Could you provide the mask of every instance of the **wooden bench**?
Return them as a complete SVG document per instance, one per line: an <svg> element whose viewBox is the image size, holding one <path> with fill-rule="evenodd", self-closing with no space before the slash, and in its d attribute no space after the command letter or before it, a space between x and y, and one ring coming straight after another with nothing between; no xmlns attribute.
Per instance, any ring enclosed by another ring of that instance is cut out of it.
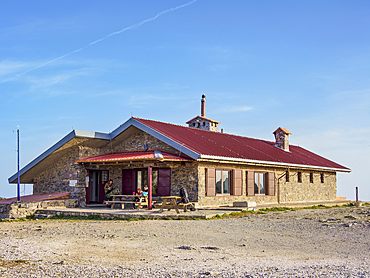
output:
<svg viewBox="0 0 370 278"><path fill-rule="evenodd" d="M120 204L122 205L121 208L124 209L124 204L131 204L135 206L136 206L137 209L141 208L145 205L148 206L148 196L125 195L124 195L115 195L111 196L113 197L111 201L104 201L105 204L110 205L111 205L111 209L113 209L115 204ZM136 198L139 198L139 201L135 201Z"/></svg>
<svg viewBox="0 0 370 278"><path fill-rule="evenodd" d="M181 197L177 196L164 196L160 198L164 201L162 203L158 203L154 204L155 209L156 208L160 208L160 212L163 212L163 209L167 209L169 212L171 209L175 209L176 213L180 213L179 209L183 209L185 213L186 212L188 207L194 207L192 203L177 203L177 201L181 200Z"/></svg>

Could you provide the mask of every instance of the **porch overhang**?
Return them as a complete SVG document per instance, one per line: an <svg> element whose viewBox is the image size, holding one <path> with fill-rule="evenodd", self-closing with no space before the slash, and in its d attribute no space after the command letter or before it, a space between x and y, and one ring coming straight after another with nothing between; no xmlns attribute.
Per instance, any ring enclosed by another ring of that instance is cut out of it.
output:
<svg viewBox="0 0 370 278"><path fill-rule="evenodd" d="M151 151L146 151L124 152L114 153L110 154L106 154L84 158L76 160L76 162L83 164L93 164L120 163L143 162L168 162L172 161L175 162L179 162L194 161L193 159L183 156L176 155L171 153L158 150L153 150Z"/></svg>

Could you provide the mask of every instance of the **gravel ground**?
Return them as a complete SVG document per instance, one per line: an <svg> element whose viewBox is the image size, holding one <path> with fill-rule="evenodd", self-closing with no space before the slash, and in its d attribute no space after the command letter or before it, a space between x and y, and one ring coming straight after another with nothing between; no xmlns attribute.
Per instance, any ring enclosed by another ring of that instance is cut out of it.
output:
<svg viewBox="0 0 370 278"><path fill-rule="evenodd" d="M11 222L0 222L0 277L370 277L370 206L316 209L303 209L291 211L268 212L264 214L252 213L236 218L227 218L207 220L148 220L144 221L42 220L34 220Z"/></svg>

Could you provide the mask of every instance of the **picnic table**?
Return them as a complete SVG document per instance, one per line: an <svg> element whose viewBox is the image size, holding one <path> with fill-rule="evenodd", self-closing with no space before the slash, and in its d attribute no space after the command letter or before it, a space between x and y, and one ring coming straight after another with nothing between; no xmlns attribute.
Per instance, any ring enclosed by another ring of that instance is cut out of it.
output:
<svg viewBox="0 0 370 278"><path fill-rule="evenodd" d="M179 209L183 209L185 213L186 211L187 213L187 207L189 206L193 207L193 204L191 203L178 203L182 198L178 196L163 196L159 197L161 198L163 202L154 204L155 209L156 208L160 208L160 212L163 212L163 209L167 209L169 211L172 209L176 209L174 210L178 213L180 213Z"/></svg>
<svg viewBox="0 0 370 278"><path fill-rule="evenodd" d="M145 205L148 206L148 196L134 195L112 195L112 200L110 201L104 201L107 205L111 205L111 209L113 209L115 204L121 204L121 208L124 209L124 205L127 204L132 204L138 208L138 209ZM138 199L138 200L135 199L139 198Z"/></svg>

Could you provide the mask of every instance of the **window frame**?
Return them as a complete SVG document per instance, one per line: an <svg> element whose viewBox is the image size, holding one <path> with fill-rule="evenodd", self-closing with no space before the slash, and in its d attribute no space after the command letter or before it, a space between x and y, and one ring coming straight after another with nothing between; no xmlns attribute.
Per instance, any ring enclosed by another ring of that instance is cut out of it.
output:
<svg viewBox="0 0 370 278"><path fill-rule="evenodd" d="M297 181L298 183L302 183L302 173L303 172L299 171L297 173Z"/></svg>
<svg viewBox="0 0 370 278"><path fill-rule="evenodd" d="M229 196L231 195L232 181L232 170L234 169L228 168L215 168L215 192L216 196ZM224 191L224 184L223 173L226 172L228 173L228 191L230 192L226 193ZM217 172L221 172L221 193L217 193Z"/></svg>
<svg viewBox="0 0 370 278"><path fill-rule="evenodd" d="M149 186L147 184L147 177L148 169L146 168L137 168L139 169L135 169L135 193L138 187L139 188L143 191L145 186ZM158 185L158 172L160 168L152 168L152 195L155 196L157 195ZM139 182L140 180L140 185L139 186ZM140 179L139 178L140 175Z"/></svg>
<svg viewBox="0 0 370 278"><path fill-rule="evenodd" d="M267 178L268 178L267 174L268 172L255 171L254 174L254 195L257 196L263 196L267 195ZM264 193L260 193L260 184L261 186L260 179L261 175L263 175L263 185ZM257 189L258 187L258 192L256 192L256 174L258 177L258 184Z"/></svg>
<svg viewBox="0 0 370 278"><path fill-rule="evenodd" d="M310 183L314 183L314 176L313 172L310 172L309 176L310 182Z"/></svg>

